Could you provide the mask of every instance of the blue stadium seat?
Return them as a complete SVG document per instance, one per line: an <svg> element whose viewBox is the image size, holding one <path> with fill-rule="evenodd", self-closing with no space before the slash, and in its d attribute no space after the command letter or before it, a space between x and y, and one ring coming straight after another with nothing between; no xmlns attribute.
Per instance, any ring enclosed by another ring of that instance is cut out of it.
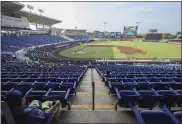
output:
<svg viewBox="0 0 182 124"><path fill-rule="evenodd" d="M173 113L176 118L180 121L182 118L182 112L180 111L176 112Z"/></svg>
<svg viewBox="0 0 182 124"><path fill-rule="evenodd" d="M161 98L160 102L164 103L166 106L170 108L170 107L174 107L180 98L180 96L175 94L175 93L170 90L158 90L157 92L160 96L161 94Z"/></svg>
<svg viewBox="0 0 182 124"><path fill-rule="evenodd" d="M116 87L116 92L118 100L118 101L115 106L115 110L117 110L117 105L121 106L119 107L124 107L129 108L131 103L136 103L138 101L139 97L133 90L121 90L119 91Z"/></svg>
<svg viewBox="0 0 182 124"><path fill-rule="evenodd" d="M46 94L44 98L46 99L44 100L52 101L56 100L60 100L60 101L62 105L62 107L66 107L68 104L68 109L70 110L71 109L70 105L67 100L68 100L68 98L70 94L71 89L68 89L64 91L56 90L54 90L50 88L48 92Z"/></svg>
<svg viewBox="0 0 182 124"><path fill-rule="evenodd" d="M65 82L63 81L60 86L60 89L65 90L67 90L69 87L70 91L70 95L71 94L75 93L76 96L76 90L75 92L76 86L76 81L74 82Z"/></svg>
<svg viewBox="0 0 182 124"><path fill-rule="evenodd" d="M1 90L1 101L5 101L6 99L6 95L7 93L12 91L13 89L13 88L9 90Z"/></svg>
<svg viewBox="0 0 182 124"><path fill-rule="evenodd" d="M110 95L111 94L116 94L115 89L116 88L124 87L122 86L125 85L121 82L110 82L109 80L108 85L110 89L108 94Z"/></svg>
<svg viewBox="0 0 182 124"><path fill-rule="evenodd" d="M179 95L180 93L180 99L178 100L177 105L180 107L182 107L182 90L175 90Z"/></svg>
<svg viewBox="0 0 182 124"><path fill-rule="evenodd" d="M175 90L181 89L182 87L181 88L182 84L182 83L176 82L171 84L168 86Z"/></svg>
<svg viewBox="0 0 182 124"><path fill-rule="evenodd" d="M26 94L27 100L31 102L31 101L35 100L44 101L44 96L46 95L47 91L45 90L34 90L32 87Z"/></svg>
<svg viewBox="0 0 182 124"><path fill-rule="evenodd" d="M56 82L48 81L48 84L47 82L46 87L47 87L55 89L60 89L61 83L62 85L62 81L60 82Z"/></svg>
<svg viewBox="0 0 182 124"><path fill-rule="evenodd" d="M36 90L48 90L49 88L50 87L46 87L46 86L48 82L41 82L35 81L33 84L33 88Z"/></svg>
<svg viewBox="0 0 182 124"><path fill-rule="evenodd" d="M155 110L142 110L144 111L140 111L140 113L143 119L146 124L176 124L171 118L171 117L164 112L163 111Z"/></svg>
<svg viewBox="0 0 182 124"><path fill-rule="evenodd" d="M161 98L161 96L160 96L151 90L139 90L138 92L140 96L140 98L137 103L138 106L142 108L151 108L151 109L157 105Z"/></svg>

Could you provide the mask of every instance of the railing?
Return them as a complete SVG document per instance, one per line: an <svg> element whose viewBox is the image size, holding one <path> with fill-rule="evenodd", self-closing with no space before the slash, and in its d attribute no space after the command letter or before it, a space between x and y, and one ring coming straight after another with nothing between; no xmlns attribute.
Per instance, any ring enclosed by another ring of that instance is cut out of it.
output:
<svg viewBox="0 0 182 124"><path fill-rule="evenodd" d="M95 84L93 74L93 67L91 63L91 73L92 87L92 110L95 110Z"/></svg>

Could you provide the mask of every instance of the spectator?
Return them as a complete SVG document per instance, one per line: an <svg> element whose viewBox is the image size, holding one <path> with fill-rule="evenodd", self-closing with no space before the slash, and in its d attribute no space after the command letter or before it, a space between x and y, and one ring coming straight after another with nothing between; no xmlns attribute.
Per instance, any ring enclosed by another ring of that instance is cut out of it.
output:
<svg viewBox="0 0 182 124"><path fill-rule="evenodd" d="M107 76L110 76L111 75L111 71L109 70L107 70Z"/></svg>
<svg viewBox="0 0 182 124"><path fill-rule="evenodd" d="M60 101L55 101L57 102L53 105L51 104L52 102L50 101L49 103L48 101L42 104L37 100L32 101L32 103L28 106L26 106L26 96L23 96L21 92L17 90L12 90L14 91L9 92L6 97L6 100L9 106L13 116L17 124L40 124L45 123L49 116L51 116L60 105ZM42 108L42 105L44 105L44 108Z"/></svg>

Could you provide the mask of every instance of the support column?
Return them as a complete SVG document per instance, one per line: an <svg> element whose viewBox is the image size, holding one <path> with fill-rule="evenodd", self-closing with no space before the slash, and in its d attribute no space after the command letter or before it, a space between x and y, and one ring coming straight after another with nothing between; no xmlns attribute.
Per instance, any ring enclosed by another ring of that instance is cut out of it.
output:
<svg viewBox="0 0 182 124"><path fill-rule="evenodd" d="M49 35L52 35L52 33L51 29L52 25L48 25L49 27Z"/></svg>
<svg viewBox="0 0 182 124"><path fill-rule="evenodd" d="M49 25L49 28L52 28L52 25Z"/></svg>
<svg viewBox="0 0 182 124"><path fill-rule="evenodd" d="M37 30L38 25L39 24L35 23L36 29Z"/></svg>

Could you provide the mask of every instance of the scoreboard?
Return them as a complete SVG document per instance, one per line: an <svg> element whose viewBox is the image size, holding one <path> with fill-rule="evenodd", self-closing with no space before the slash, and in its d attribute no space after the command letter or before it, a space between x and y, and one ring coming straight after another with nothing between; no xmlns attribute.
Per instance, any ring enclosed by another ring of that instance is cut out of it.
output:
<svg viewBox="0 0 182 124"><path fill-rule="evenodd" d="M125 38L136 38L137 34L138 26L126 26L124 27L123 36Z"/></svg>
<svg viewBox="0 0 182 124"><path fill-rule="evenodd" d="M152 33L157 32L157 29L150 29L149 32Z"/></svg>
<svg viewBox="0 0 182 124"><path fill-rule="evenodd" d="M176 35L178 36L182 36L182 32L177 32Z"/></svg>

